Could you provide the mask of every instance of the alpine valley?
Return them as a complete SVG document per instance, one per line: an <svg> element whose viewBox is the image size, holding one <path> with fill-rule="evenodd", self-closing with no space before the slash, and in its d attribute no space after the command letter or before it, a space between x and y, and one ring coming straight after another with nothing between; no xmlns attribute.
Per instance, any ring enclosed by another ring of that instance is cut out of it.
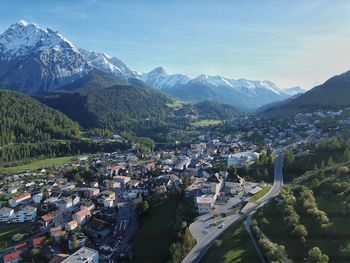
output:
<svg viewBox="0 0 350 263"><path fill-rule="evenodd" d="M0 36L0 263L41 262L95 263L99 262L152 263L247 263L255 262L310 263L350 262L350 72L348 68L350 5L326 1L246 1L184 1L67 1L5 0L0 4L4 10L0 19L3 25L9 24L20 16L56 27L67 33L74 43L55 30L21 20L5 29ZM296 84L307 87L326 79L326 73L331 77L323 83L305 91ZM245 79L245 75L268 76L260 80ZM272 79L289 86L281 88ZM112 56L99 51L117 52ZM177 68L179 75L170 71Z"/></svg>

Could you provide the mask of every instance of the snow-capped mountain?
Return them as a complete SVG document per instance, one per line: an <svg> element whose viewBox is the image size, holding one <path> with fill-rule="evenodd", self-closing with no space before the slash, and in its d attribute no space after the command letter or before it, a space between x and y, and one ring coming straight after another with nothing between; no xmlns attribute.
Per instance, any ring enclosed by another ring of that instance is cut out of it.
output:
<svg viewBox="0 0 350 263"><path fill-rule="evenodd" d="M142 75L141 79L145 81L150 86L161 90L182 99L194 101L200 101L210 99L225 103L231 104L245 108L256 108L268 103L283 100L293 95L293 90L285 90L278 87L270 81L258 81L243 79L232 79L216 75L217 76L212 76L204 74L200 75L196 78L192 78L186 75L177 74L171 75L167 74L163 67L158 67L148 73Z"/></svg>
<svg viewBox="0 0 350 263"><path fill-rule="evenodd" d="M142 74L142 75L138 77L145 82L145 83L151 87L159 89L165 89L180 85L186 84L190 79L191 78L186 75L180 74L176 74L170 75L167 73L163 67L157 67L148 73Z"/></svg>
<svg viewBox="0 0 350 263"><path fill-rule="evenodd" d="M0 35L0 84L1 86L22 91L29 93L33 93L37 91L51 89L60 86L78 79L89 72L92 68L77 49L70 42L57 32L50 29L44 29L40 28L34 24L29 24L24 21L20 21L10 26L4 33Z"/></svg>
<svg viewBox="0 0 350 263"><path fill-rule="evenodd" d="M298 95L296 94L301 94L305 93L305 90L298 86L294 86L296 87L287 88L283 90L283 92L291 96Z"/></svg>
<svg viewBox="0 0 350 263"><path fill-rule="evenodd" d="M126 80L130 78L136 78L141 74L128 68L122 61L115 57L111 57L108 55L104 53L87 51L83 49L79 49L79 50L84 57L91 66L100 70L107 73L110 73L115 76L121 79Z"/></svg>
<svg viewBox="0 0 350 263"><path fill-rule="evenodd" d="M131 78L135 78L141 74L131 70L120 59L97 52L92 52L77 48L59 33L48 28L44 29L35 24L31 24L24 21L19 21L8 28L4 33L0 35L0 86L29 93L35 93L39 91L54 89L75 81L81 78L90 72L95 68L105 72L110 73L119 78L125 80Z"/></svg>
<svg viewBox="0 0 350 263"><path fill-rule="evenodd" d="M180 74L169 74L160 66L147 73L142 73L132 70L119 59L100 52L93 52L77 48L59 33L48 28L44 29L24 21L20 21L10 26L0 37L0 86L33 94L40 91L58 88L81 79L91 72L96 69L112 75L122 80L141 86L147 85L173 95L181 99L197 101L212 100L246 108L256 108L265 104L285 99L301 91L296 88L285 90L279 88L273 83L269 81L255 81L244 79L233 79L217 76L201 75L195 78Z"/></svg>

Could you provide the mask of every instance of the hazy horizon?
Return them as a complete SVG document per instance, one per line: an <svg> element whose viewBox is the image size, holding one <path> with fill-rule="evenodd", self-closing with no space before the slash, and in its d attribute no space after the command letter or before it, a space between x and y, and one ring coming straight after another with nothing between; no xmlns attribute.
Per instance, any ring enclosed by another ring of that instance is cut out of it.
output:
<svg viewBox="0 0 350 263"><path fill-rule="evenodd" d="M200 74L219 75L234 79L245 78L255 80L270 80L282 88L297 86L308 89L322 83L330 77L349 70L350 19L348 15L350 8L350 1L260 1L187 1L94 1L40 1L3 1L1 5L2 13L0 31L4 31L12 24L22 19L44 28L48 27L58 31L78 47L106 53L119 58L133 69L147 72L158 66L164 67L168 73L180 73L195 77Z"/></svg>

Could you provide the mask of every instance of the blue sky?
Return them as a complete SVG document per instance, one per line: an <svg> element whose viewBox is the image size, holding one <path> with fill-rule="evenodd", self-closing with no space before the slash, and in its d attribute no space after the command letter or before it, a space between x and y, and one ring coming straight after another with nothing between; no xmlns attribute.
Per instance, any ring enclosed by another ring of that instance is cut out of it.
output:
<svg viewBox="0 0 350 263"><path fill-rule="evenodd" d="M307 1L289 0L261 0L232 1L216 0L211 1L201 0L146 0L142 1L66 0L2 0L0 6L0 32L4 31L9 25L21 19L59 31L75 45L86 49L100 51L119 58L132 68L143 71L148 71L159 65L164 66L169 73L183 73L195 76L204 73L235 78L268 79L283 87L299 85L307 89L323 82L331 76L350 69L350 1L342 0L311 0Z"/></svg>

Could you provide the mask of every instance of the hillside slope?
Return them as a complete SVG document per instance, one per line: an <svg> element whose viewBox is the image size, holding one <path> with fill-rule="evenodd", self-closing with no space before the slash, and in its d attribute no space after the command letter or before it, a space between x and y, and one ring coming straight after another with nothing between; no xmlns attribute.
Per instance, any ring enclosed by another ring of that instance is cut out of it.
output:
<svg viewBox="0 0 350 263"><path fill-rule="evenodd" d="M173 102L170 98L156 91L149 89L140 88L130 85L117 85L108 88L70 93L66 92L56 92L37 97L42 102L64 113L74 120L78 122L85 128L106 128L112 130L122 130L129 129L137 124L141 121L154 121L158 122L165 118L170 109L168 105Z"/></svg>
<svg viewBox="0 0 350 263"><path fill-rule="evenodd" d="M58 90L63 91L72 91L70 92L85 91L102 89L118 85L125 85L129 84L127 81L119 79L115 77L110 74L103 72L97 69L93 69L90 73L72 83L66 85L58 89Z"/></svg>
<svg viewBox="0 0 350 263"><path fill-rule="evenodd" d="M284 114L290 112L304 111L313 110L324 109L337 108L346 106L350 106L350 71L341 74L333 77L329 79L321 85L317 86L303 94L288 100L280 104L270 105L272 107L265 107L265 113L270 114Z"/></svg>
<svg viewBox="0 0 350 263"><path fill-rule="evenodd" d="M321 85L315 87L309 91L303 94L290 102L290 106L310 107L319 106L326 107L330 107L345 106L350 105L350 70L340 75L335 76L331 78Z"/></svg>
<svg viewBox="0 0 350 263"><path fill-rule="evenodd" d="M30 97L23 94L6 90L0 90L0 147L12 143L22 143L48 141L52 139L67 139L76 136L79 132L79 125L71 120L63 114L42 104Z"/></svg>

